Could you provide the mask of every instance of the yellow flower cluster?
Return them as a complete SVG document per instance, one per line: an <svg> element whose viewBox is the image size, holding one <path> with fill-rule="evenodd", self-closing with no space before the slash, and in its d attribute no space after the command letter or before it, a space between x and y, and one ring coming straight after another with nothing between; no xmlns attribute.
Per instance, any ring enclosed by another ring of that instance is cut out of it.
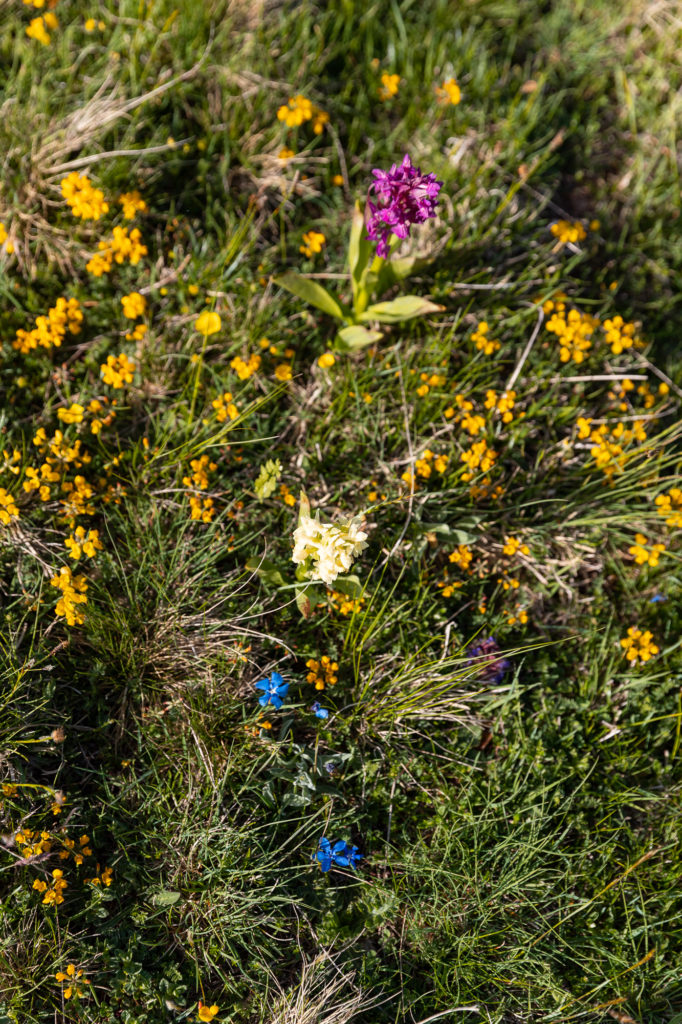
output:
<svg viewBox="0 0 682 1024"><path fill-rule="evenodd" d="M136 319L144 315L146 308L146 299L138 292L133 292L122 297L121 301L124 316L129 319Z"/></svg>
<svg viewBox="0 0 682 1024"><path fill-rule="evenodd" d="M197 1019L203 1023L201 1024L210 1024L219 1011L219 1007L216 1005L208 1006L199 1001L198 1008ZM271 723L266 723L269 728Z"/></svg>
<svg viewBox="0 0 682 1024"><path fill-rule="evenodd" d="M76 475L73 482L64 481L61 486L61 490L69 496L61 501L62 514L67 520L71 520L80 515L93 515L95 511L94 507L87 503L94 493L92 487L82 475Z"/></svg>
<svg viewBox="0 0 682 1024"><path fill-rule="evenodd" d="M346 616L359 612L362 608L365 602L365 598L361 597L356 599L351 598L340 592L336 591L328 592L328 598L333 608L342 615Z"/></svg>
<svg viewBox="0 0 682 1024"><path fill-rule="evenodd" d="M625 657L631 662L639 661L644 663L651 659L655 654L659 653L659 648L653 641L653 634L649 631L642 632L638 627L629 627L627 637L621 639L620 643L624 650Z"/></svg>
<svg viewBox="0 0 682 1024"><path fill-rule="evenodd" d="M190 465L192 471L191 475L183 477L182 482L186 487L201 491L206 490L209 485L208 473L216 470L217 464L210 461L208 455L203 455L199 458L191 460ZM211 522L215 511L212 499L199 496L195 494L188 494L192 520L200 520L205 523Z"/></svg>
<svg viewBox="0 0 682 1024"><path fill-rule="evenodd" d="M437 582L436 587L441 590L441 596L445 598L451 597L464 585L462 581L450 581L447 568L444 571L444 580Z"/></svg>
<svg viewBox="0 0 682 1024"><path fill-rule="evenodd" d="M440 476L445 473L449 459L448 455L442 454L437 455L427 448L420 458L416 459L414 468L417 476L423 479L429 479L434 469ZM401 479L409 486L412 486L413 480L413 475L411 471L407 470L401 475Z"/></svg>
<svg viewBox="0 0 682 1024"><path fill-rule="evenodd" d="M58 983L70 982L63 990L63 996L65 1000L69 999L73 996L80 998L88 994L88 990L84 987L90 985L90 982L84 974L83 970L77 969L73 963L67 965L66 971L59 971L54 975Z"/></svg>
<svg viewBox="0 0 682 1024"><path fill-rule="evenodd" d="M110 272L114 261L118 264L123 264L126 260L134 267L148 251L146 246L141 242L141 234L138 228L134 228L130 231L125 227L115 226L111 238L98 242L98 252L86 263L86 269L94 276L98 277Z"/></svg>
<svg viewBox="0 0 682 1024"><path fill-rule="evenodd" d="M279 488L279 493L284 504L290 507L294 507L296 503L296 498L290 491L286 484L281 484Z"/></svg>
<svg viewBox="0 0 682 1024"><path fill-rule="evenodd" d="M329 121L329 115L323 111L302 95L298 94L294 97L290 98L287 104L280 106L277 112L277 118L285 123L287 127L298 127L305 122L312 120L314 134L321 134L325 126Z"/></svg>
<svg viewBox="0 0 682 1024"><path fill-rule="evenodd" d="M655 500L658 514L662 516L666 517L666 524L673 527L682 527L682 489L674 487L667 493L659 495Z"/></svg>
<svg viewBox="0 0 682 1024"><path fill-rule="evenodd" d="M100 369L103 382L115 389L123 388L126 383L132 383L133 379L133 375L136 367L134 363L129 360L125 353L121 353L117 356L109 355L105 364L101 364Z"/></svg>
<svg viewBox="0 0 682 1024"><path fill-rule="evenodd" d="M320 253L326 241L325 235L319 232L313 230L304 233L302 238L303 244L299 247L299 251L304 254L307 258L311 258L315 254Z"/></svg>
<svg viewBox="0 0 682 1024"><path fill-rule="evenodd" d="M142 212L147 209L147 205L137 190L121 194L118 201L123 207L123 215L124 219L129 220L133 219L138 211Z"/></svg>
<svg viewBox="0 0 682 1024"><path fill-rule="evenodd" d="M625 424L619 421L613 428L609 430L609 424L602 424L590 432L590 438L593 442L593 446L590 450L590 454L594 459L598 468L602 470L607 478L612 479L615 473L623 470L628 457L625 448L634 441L641 442L646 441L646 431L640 420L634 420L632 428L626 428Z"/></svg>
<svg viewBox="0 0 682 1024"><path fill-rule="evenodd" d="M562 219L551 225L550 230L551 232L561 245L580 242L586 238L586 231L582 224L578 221L567 221Z"/></svg>
<svg viewBox="0 0 682 1024"><path fill-rule="evenodd" d="M463 452L461 456L461 461L465 463L469 470L461 475L464 481L470 481L476 471L484 473L488 472L493 466L497 458L497 452L487 446L485 439L473 443L471 447Z"/></svg>
<svg viewBox="0 0 682 1024"><path fill-rule="evenodd" d="M442 387L445 383L446 378L442 375L433 373L429 375L427 372L422 372L420 375L421 384L417 388L417 395L420 397L425 397L429 392L431 388Z"/></svg>
<svg viewBox="0 0 682 1024"><path fill-rule="evenodd" d="M470 547L465 544L460 544L449 556L449 561L455 565L463 571L471 572L470 565L473 558L473 553Z"/></svg>
<svg viewBox="0 0 682 1024"><path fill-rule="evenodd" d="M82 449L80 440L76 440L72 447L65 443L62 432L58 429L49 441L43 428L39 428L32 442L37 447L45 460L39 469L31 466L26 467L23 488L28 494L38 489L41 500L48 501L51 495L49 484L60 481L62 472L70 466L78 468L91 461L90 455ZM66 492L72 485L65 482L62 487ZM75 478L82 481L82 477Z"/></svg>
<svg viewBox="0 0 682 1024"><path fill-rule="evenodd" d="M64 543L69 551L69 557L75 560L79 560L82 554L90 558L94 557L97 550L103 550L103 546L99 539L99 532L96 530L88 530L87 536L83 526L78 526L75 530L69 537L65 539Z"/></svg>
<svg viewBox="0 0 682 1024"><path fill-rule="evenodd" d="M0 524L9 525L12 518L19 518L19 511L15 501L14 497L3 488L0 488Z"/></svg>
<svg viewBox="0 0 682 1024"><path fill-rule="evenodd" d="M503 421L506 425L513 420L513 409L516 397L516 392L512 390L502 392L499 398L494 390L490 389L486 391L486 397L484 403L485 408L489 410L493 410L500 413Z"/></svg>
<svg viewBox="0 0 682 1024"><path fill-rule="evenodd" d="M113 870L109 867L105 867L100 873L100 864L98 863L96 868L97 874L92 877L83 878L84 883L89 883L98 887L103 884L106 888L110 886L113 878Z"/></svg>
<svg viewBox="0 0 682 1024"><path fill-rule="evenodd" d="M660 556L667 549L663 543L653 544L650 549L647 547L648 539L641 533L635 534L635 544L628 549L629 553L638 565L647 565L655 568L658 564Z"/></svg>
<svg viewBox="0 0 682 1024"><path fill-rule="evenodd" d="M641 347L641 342L636 333L636 325L633 323L625 323L622 316L618 315L610 319L605 320L603 326L605 334L605 340L609 344L614 355L620 355L624 351L634 346Z"/></svg>
<svg viewBox="0 0 682 1024"><path fill-rule="evenodd" d="M108 213L109 207L104 198L104 194L101 190L94 188L89 178L85 175L80 175L75 171L60 181L62 194L74 215L84 220L99 220L102 215Z"/></svg>
<svg viewBox="0 0 682 1024"><path fill-rule="evenodd" d="M34 882L32 888L40 892L44 893L42 903L49 905L58 905L64 902L63 891L68 885L63 876L63 871L60 869L55 869L51 872L53 881L50 887L44 881L37 879Z"/></svg>
<svg viewBox="0 0 682 1024"><path fill-rule="evenodd" d="M524 543L512 536L506 536L503 548L503 554L510 557L519 552L525 555L530 555L529 547Z"/></svg>
<svg viewBox="0 0 682 1024"><path fill-rule="evenodd" d="M398 91L400 83L400 75L396 74L392 74L384 72L381 76L381 84L378 90L379 97L382 101L386 101L396 95Z"/></svg>
<svg viewBox="0 0 682 1024"><path fill-rule="evenodd" d="M324 690L326 685L334 685L338 680L337 672L339 667L337 663L331 660L329 656L323 655L319 660L313 659L306 660L306 666L309 670L306 677L307 681L314 684L317 690Z"/></svg>
<svg viewBox="0 0 682 1024"><path fill-rule="evenodd" d="M454 78L446 79L440 86L435 86L435 91L438 102L444 105L456 105L460 103L461 97L461 91L459 86Z"/></svg>
<svg viewBox="0 0 682 1024"><path fill-rule="evenodd" d="M199 490L204 490L208 488L209 484L208 472L214 472L217 468L217 464L210 461L208 455L202 455L200 458L191 460L190 465L192 472L191 476L185 476L182 480L185 487L193 487Z"/></svg>
<svg viewBox="0 0 682 1024"><path fill-rule="evenodd" d="M67 331L75 335L80 332L83 319L83 315L78 302L75 298L67 299L61 296L45 317L41 315L36 318L36 325L34 329L28 332L22 329L17 330L13 348L22 354L26 354L38 347L48 349L61 346Z"/></svg>
<svg viewBox="0 0 682 1024"><path fill-rule="evenodd" d="M237 406L233 403L233 397L231 392L225 392L212 401L212 406L216 412L216 418L218 422L224 422L229 417L230 421L236 419L239 414Z"/></svg>
<svg viewBox="0 0 682 1024"><path fill-rule="evenodd" d="M648 381L644 381L635 388L634 382L627 378L620 382L620 386L617 392L612 390L608 392L608 398L619 403L618 410L625 413L631 406L624 400L630 395L634 396L635 394L643 399L643 405L644 409L650 409L655 405L657 396L652 392ZM662 399L668 395L670 389L667 383L661 382L657 389L658 397Z"/></svg>
<svg viewBox="0 0 682 1024"><path fill-rule="evenodd" d="M58 21L55 15L51 12L47 12L45 15L31 19L29 26L25 30L28 37L37 41L44 45L49 45L51 38L47 29L55 30L58 26ZM42 6L34 3L33 6Z"/></svg>
<svg viewBox="0 0 682 1024"><path fill-rule="evenodd" d="M82 422L85 409L83 406L78 403L73 403L67 408L60 408L57 412L57 418L62 422L68 425Z"/></svg>
<svg viewBox="0 0 682 1024"><path fill-rule="evenodd" d="M588 314L584 314L575 309L566 312L566 304L562 301L547 300L543 305L544 314L552 314L546 325L546 330L556 335L560 343L560 361L565 362L572 360L578 364L583 361L592 344L591 337L598 324L598 320Z"/></svg>
<svg viewBox="0 0 682 1024"><path fill-rule="evenodd" d="M87 603L86 593L88 585L83 575L73 577L70 567L64 566L50 581L51 585L61 590L62 594L56 605L55 614L59 617L65 617L68 626L84 623L84 613L75 606Z"/></svg>
<svg viewBox="0 0 682 1024"><path fill-rule="evenodd" d="M501 346L499 341L488 337L489 325L485 320L478 323L475 333L474 331L471 337L475 344L477 350L483 351L485 355L491 355L500 349Z"/></svg>
<svg viewBox="0 0 682 1024"><path fill-rule="evenodd" d="M232 359L230 363L231 368L235 370L240 380L246 380L259 370L261 363L261 357L257 354L252 354L247 361L238 356Z"/></svg>
<svg viewBox="0 0 682 1024"><path fill-rule="evenodd" d="M506 591L511 589L514 590L520 588L520 581L514 577L509 577L503 576L497 578L497 583L502 585L503 589Z"/></svg>
<svg viewBox="0 0 682 1024"><path fill-rule="evenodd" d="M479 414L473 413L474 403L467 399L461 394L456 394L453 399L454 405L445 409L444 413L445 419L450 419L455 418L455 423L460 425L472 437L477 436L485 427L485 418ZM457 416L457 409L461 411Z"/></svg>
<svg viewBox="0 0 682 1024"><path fill-rule="evenodd" d="M507 625L511 626L515 624L527 624L528 620L528 613L518 603L515 608L517 609L515 614L509 612L505 612Z"/></svg>

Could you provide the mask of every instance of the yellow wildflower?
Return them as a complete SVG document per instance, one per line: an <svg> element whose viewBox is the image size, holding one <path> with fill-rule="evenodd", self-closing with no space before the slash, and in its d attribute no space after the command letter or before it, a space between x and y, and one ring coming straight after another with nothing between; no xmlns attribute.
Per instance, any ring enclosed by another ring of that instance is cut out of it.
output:
<svg viewBox="0 0 682 1024"><path fill-rule="evenodd" d="M146 299L138 292L133 292L122 297L121 301L124 316L129 319L136 319L144 314L146 309Z"/></svg>
<svg viewBox="0 0 682 1024"><path fill-rule="evenodd" d="M221 318L217 313L210 311L204 311L197 319L194 324L194 329L200 333L207 337L220 331L221 327Z"/></svg>
<svg viewBox="0 0 682 1024"><path fill-rule="evenodd" d="M118 201L123 207L123 215L124 219L129 220L133 219L138 211L146 211L147 205L137 190L133 191L121 194Z"/></svg>
<svg viewBox="0 0 682 1024"><path fill-rule="evenodd" d="M642 632L638 627L630 627L625 638L621 639L620 643L624 650L625 657L634 664L638 660L643 663L651 659L655 654L659 653L659 648L653 641L653 634L649 631Z"/></svg>
<svg viewBox="0 0 682 1024"><path fill-rule="evenodd" d="M218 1013L220 1008L215 1004L209 1007L205 1005L199 1000L197 1019L205 1024L210 1024Z"/></svg>
<svg viewBox="0 0 682 1024"><path fill-rule="evenodd" d="M553 224L550 228L551 233L556 237L561 245L572 243L574 244L585 239L586 235L586 231L581 223L577 221L570 222L565 220L560 220Z"/></svg>
<svg viewBox="0 0 682 1024"><path fill-rule="evenodd" d="M379 97L382 101L386 101L396 95L398 91L400 82L400 75L396 74L391 74L384 72L381 76L381 85L378 91Z"/></svg>
<svg viewBox="0 0 682 1024"><path fill-rule="evenodd" d="M326 240L324 234L314 231L310 231L303 234L303 245L299 246L299 251L309 258L320 252Z"/></svg>
<svg viewBox="0 0 682 1024"><path fill-rule="evenodd" d="M446 79L440 86L435 86L435 92L439 103L446 105L450 104L455 105L459 104L461 99L461 90L454 78Z"/></svg>

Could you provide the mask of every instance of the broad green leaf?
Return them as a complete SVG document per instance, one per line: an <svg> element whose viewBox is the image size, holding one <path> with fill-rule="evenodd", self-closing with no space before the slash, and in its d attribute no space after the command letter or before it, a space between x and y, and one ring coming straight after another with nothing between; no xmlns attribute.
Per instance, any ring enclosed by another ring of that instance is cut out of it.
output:
<svg viewBox="0 0 682 1024"><path fill-rule="evenodd" d="M442 311L445 307L434 303L427 299L414 295L405 295L390 301L377 303L370 306L359 318L364 321L377 320L384 323L399 323L423 315Z"/></svg>
<svg viewBox="0 0 682 1024"><path fill-rule="evenodd" d="M420 271L429 265L430 261L411 256L383 260L383 265L379 270L377 290L378 294L382 294L392 286L403 281L411 275Z"/></svg>
<svg viewBox="0 0 682 1024"><path fill-rule="evenodd" d="M319 284L294 272L287 272L274 278L274 283L284 288L296 296L313 305L329 315L342 320L346 319L348 314L331 294Z"/></svg>
<svg viewBox="0 0 682 1024"><path fill-rule="evenodd" d="M383 336L382 332L370 330L360 325L353 325L340 330L337 334L335 347L337 351L345 352L357 350L361 349L381 339Z"/></svg>
<svg viewBox="0 0 682 1024"><path fill-rule="evenodd" d="M314 588L305 586L303 587L296 588L296 602L302 616L307 619L311 617L313 609L311 598L311 594L314 594Z"/></svg>
<svg viewBox="0 0 682 1024"><path fill-rule="evenodd" d="M152 895L152 902L159 907L166 907L174 905L180 900L181 896L180 892L174 891L163 890Z"/></svg>
<svg viewBox="0 0 682 1024"><path fill-rule="evenodd" d="M365 236L366 231L363 211L360 201L356 201L353 213L349 243L349 265L350 269L355 313L362 312L366 307L368 299L367 294L366 273L372 254L372 244Z"/></svg>
<svg viewBox="0 0 682 1024"><path fill-rule="evenodd" d="M346 576L338 576L334 582L333 588L341 593L354 599L359 598L363 592L363 586L357 575L350 575Z"/></svg>
<svg viewBox="0 0 682 1024"><path fill-rule="evenodd" d="M285 585L285 580L281 573L273 562L267 559L262 559L256 557L249 559L246 563L246 568L250 571L257 573L260 578L265 582L279 586Z"/></svg>

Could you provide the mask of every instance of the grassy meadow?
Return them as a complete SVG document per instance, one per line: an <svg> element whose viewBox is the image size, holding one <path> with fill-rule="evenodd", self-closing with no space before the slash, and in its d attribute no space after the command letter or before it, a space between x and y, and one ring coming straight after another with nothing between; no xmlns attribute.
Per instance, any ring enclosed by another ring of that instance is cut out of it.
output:
<svg viewBox="0 0 682 1024"><path fill-rule="evenodd" d="M681 207L682 15L673 0L421 0L203 0L0 0L0 1023L426 1024L436 1020L476 1024L682 1024L682 758ZM440 186L435 208L382 258L366 235L380 177L405 157Z"/></svg>

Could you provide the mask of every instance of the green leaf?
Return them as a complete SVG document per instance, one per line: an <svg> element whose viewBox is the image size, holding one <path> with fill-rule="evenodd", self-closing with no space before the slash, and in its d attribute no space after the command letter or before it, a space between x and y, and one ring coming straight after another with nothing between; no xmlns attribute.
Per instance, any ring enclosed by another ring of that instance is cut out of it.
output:
<svg viewBox="0 0 682 1024"><path fill-rule="evenodd" d="M274 278L274 283L284 288L293 294L335 318L343 320L347 319L348 313L327 290L315 282L294 272L287 272Z"/></svg>
<svg viewBox="0 0 682 1024"><path fill-rule="evenodd" d="M265 582L279 586L285 585L285 580L281 573L277 568L274 562L267 559L262 559L255 557L250 559L246 563L246 567L249 571L257 573L260 578Z"/></svg>
<svg viewBox="0 0 682 1024"><path fill-rule="evenodd" d="M371 320L377 320L384 323L397 323L408 320L421 315L443 311L445 307L434 303L427 299L414 295L405 295L390 301L377 303L370 306L359 318L364 321Z"/></svg>
<svg viewBox="0 0 682 1024"><path fill-rule="evenodd" d="M180 892L174 891L163 890L152 895L152 901L156 907L168 907L174 905L180 900L181 896Z"/></svg>
<svg viewBox="0 0 682 1024"><path fill-rule="evenodd" d="M337 334L335 348L337 351L344 352L359 350L381 339L383 336L382 332L370 330L360 325L355 325L341 329Z"/></svg>
<svg viewBox="0 0 682 1024"><path fill-rule="evenodd" d="M357 575L350 575L346 576L340 576L336 578L333 585L333 589L354 599L359 598L363 592L363 586Z"/></svg>
<svg viewBox="0 0 682 1024"><path fill-rule="evenodd" d="M307 619L312 616L313 608L310 597L311 593L314 593L314 588L306 586L296 588L296 602L302 616Z"/></svg>
<svg viewBox="0 0 682 1024"><path fill-rule="evenodd" d="M394 258L385 261L379 272L378 279L378 291L380 295L394 285L403 281L412 274L421 270L428 266L430 261L413 256Z"/></svg>
<svg viewBox="0 0 682 1024"><path fill-rule="evenodd" d="M356 201L353 213L349 243L349 261L355 313L360 313L366 308L367 302L366 272L372 255L372 244L365 236L366 232L363 209L360 201Z"/></svg>

